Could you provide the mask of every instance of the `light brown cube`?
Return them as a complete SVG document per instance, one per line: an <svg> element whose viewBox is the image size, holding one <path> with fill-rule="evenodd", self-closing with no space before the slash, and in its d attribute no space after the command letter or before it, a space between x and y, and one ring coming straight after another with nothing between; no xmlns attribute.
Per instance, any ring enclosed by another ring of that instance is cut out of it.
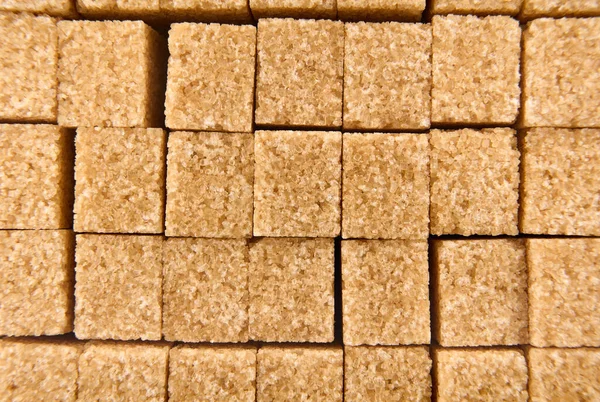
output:
<svg viewBox="0 0 600 402"><path fill-rule="evenodd" d="M248 4L248 0L160 0L160 7L162 12L168 17L172 19L191 21L218 22L251 22L252 20L249 10Z"/></svg>
<svg viewBox="0 0 600 402"><path fill-rule="evenodd" d="M39 14L46 14L61 17L76 17L75 0L36 0L32 1L16 0L0 0L0 11L21 12L21 11Z"/></svg>
<svg viewBox="0 0 600 402"><path fill-rule="evenodd" d="M342 234L344 238L391 239L426 239L429 233L429 145L428 136L424 134L356 134L344 133L343 139Z"/></svg>
<svg viewBox="0 0 600 402"><path fill-rule="evenodd" d="M256 27L248 25L237 26L233 25L181 23L172 25L169 34L169 58L166 100L166 126L175 130L195 130L252 132L256 46Z"/></svg>
<svg viewBox="0 0 600 402"><path fill-rule="evenodd" d="M498 14L503 15L509 15L513 16L519 14L523 0L433 0L431 4L431 12L434 14L462 14L483 15L481 16Z"/></svg>
<svg viewBox="0 0 600 402"><path fill-rule="evenodd" d="M79 232L116 233L161 233L164 229L164 218L166 139L165 131L161 129L125 128L78 128L76 142L74 225L75 230Z"/></svg>
<svg viewBox="0 0 600 402"><path fill-rule="evenodd" d="M455 131L432 130L430 139L431 147L431 183L430 230L433 235L453 234L466 235L518 235L519 166L520 160L515 131L507 128L477 130L467 129Z"/></svg>
<svg viewBox="0 0 600 402"><path fill-rule="evenodd" d="M323 20L261 19L258 23L258 42L255 122L259 125L303 127L340 127L342 122L343 65L344 57L344 26L342 22Z"/></svg>
<svg viewBox="0 0 600 402"><path fill-rule="evenodd" d="M528 20L544 17L551 17L555 18L566 17L588 17L600 15L600 2L597 0L523 0L523 6L521 12L521 19Z"/></svg>
<svg viewBox="0 0 600 402"><path fill-rule="evenodd" d="M88 18L115 18L119 19L138 18L142 18L157 19L160 15L160 0L76 0L79 12L84 16Z"/></svg>
<svg viewBox="0 0 600 402"><path fill-rule="evenodd" d="M163 275L162 268L162 238L157 236L98 235L77 235L76 258L75 317L75 335L80 339L157 340L161 339L162 284Z"/></svg>
<svg viewBox="0 0 600 402"><path fill-rule="evenodd" d="M434 288L434 309L437 320L434 335L441 346L467 346L516 345L528 343L528 323L527 270L524 241L517 239L496 239L492 240L447 240L433 242Z"/></svg>
<svg viewBox="0 0 600 402"><path fill-rule="evenodd" d="M73 327L73 271L74 237L72 231L1 231L0 232L0 305L0 336L31 336L64 334L71 331Z"/></svg>
<svg viewBox="0 0 600 402"><path fill-rule="evenodd" d="M251 340L270 342L332 342L334 338L334 244L333 239L296 239L260 239L250 245L250 263L249 286L250 301L249 312L249 336Z"/></svg>
<svg viewBox="0 0 600 402"><path fill-rule="evenodd" d="M426 5L426 0L337 0L337 5L338 15L340 19L345 20L372 21L409 21L413 22L421 20L421 17Z"/></svg>
<svg viewBox="0 0 600 402"><path fill-rule="evenodd" d="M250 134L172 132L168 139L167 177L166 236L219 237L233 238L252 237L253 206L254 136Z"/></svg>
<svg viewBox="0 0 600 402"><path fill-rule="evenodd" d="M342 135L338 132L257 131L255 137L254 218L253 236L334 237L340 235L341 217L341 169Z"/></svg>
<svg viewBox="0 0 600 402"><path fill-rule="evenodd" d="M271 18L275 17L282 18L288 17L300 19L303 18L321 18L336 19L336 0L249 0L253 16L257 19L266 17Z"/></svg>
<svg viewBox="0 0 600 402"><path fill-rule="evenodd" d="M596 238L582 239L555 239L527 239L527 260L529 272L529 312L531 345L538 347L556 346L561 347L600 346L600 285L600 239Z"/></svg>
<svg viewBox="0 0 600 402"><path fill-rule="evenodd" d="M433 38L432 123L462 125L510 125L516 121L520 104L520 52L521 30L518 21L506 16L492 16L481 18L474 16L451 16L434 16L432 20Z"/></svg>
<svg viewBox="0 0 600 402"><path fill-rule="evenodd" d="M428 256L428 245L426 241L366 240L342 241L342 296L343 318L343 339L345 345L397 345L426 344L430 343L429 277Z"/></svg>

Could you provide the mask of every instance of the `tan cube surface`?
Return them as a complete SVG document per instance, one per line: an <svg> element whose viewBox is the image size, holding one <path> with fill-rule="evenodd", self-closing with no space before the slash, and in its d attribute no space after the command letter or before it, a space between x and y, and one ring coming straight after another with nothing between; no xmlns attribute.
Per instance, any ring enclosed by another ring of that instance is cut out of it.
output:
<svg viewBox="0 0 600 402"><path fill-rule="evenodd" d="M172 129L181 130L236 131L252 132L256 46L256 27L247 25L237 26L233 25L181 23L172 25L169 34L169 58L166 100L166 126Z"/></svg>
<svg viewBox="0 0 600 402"><path fill-rule="evenodd" d="M520 104L520 52L521 30L518 21L506 16L491 16L483 18L452 15L448 16L434 16L432 20L433 32L433 46L432 123L462 125L510 125L516 121Z"/></svg>
<svg viewBox="0 0 600 402"><path fill-rule="evenodd" d="M248 5L248 0L159 0L161 10L166 17L189 21L221 22L251 22L251 18Z"/></svg>
<svg viewBox="0 0 600 402"><path fill-rule="evenodd" d="M119 19L130 18L146 18L155 19L160 17L160 0L76 0L79 12L86 18L115 18Z"/></svg>
<svg viewBox="0 0 600 402"><path fill-rule="evenodd" d="M441 346L465 346L516 345L528 343L528 322L527 271L524 241L517 239L495 239L493 240L451 240L437 241L433 242L434 288L434 309L438 323L434 329L434 335Z"/></svg>
<svg viewBox="0 0 600 402"><path fill-rule="evenodd" d="M308 18L323 18L336 19L336 0L250 0L250 6L254 18L277 17Z"/></svg>
<svg viewBox="0 0 600 402"><path fill-rule="evenodd" d="M76 16L75 5L75 0L36 0L32 1L16 0L0 0L0 11L7 11L16 12L23 11L33 13L46 14L54 16L67 17L71 17Z"/></svg>
<svg viewBox="0 0 600 402"><path fill-rule="evenodd" d="M250 245L250 262L249 285L250 302L249 311L249 336L251 340L271 342L332 342L334 338L334 244L333 239L259 239Z"/></svg>
<svg viewBox="0 0 600 402"><path fill-rule="evenodd" d="M531 345L538 347L556 346L561 347L572 347L587 346L600 347L600 277L600 238L582 239L528 239L527 244L527 260L529 272L529 312Z"/></svg>
<svg viewBox="0 0 600 402"><path fill-rule="evenodd" d="M420 21L421 17L426 5L426 0L337 0L337 5L338 15L340 19L345 20L385 21L391 20L398 21Z"/></svg>
<svg viewBox="0 0 600 402"><path fill-rule="evenodd" d="M258 23L258 42L255 122L259 125L309 127L340 127L342 123L342 109L344 42L344 26L342 22L325 20L261 19Z"/></svg>
<svg viewBox="0 0 600 402"><path fill-rule="evenodd" d="M519 13L523 0L433 0L431 6L431 12L434 14L464 14L483 15L481 16L498 14L503 15L515 15Z"/></svg>
<svg viewBox="0 0 600 402"><path fill-rule="evenodd" d="M517 148L517 138L514 130L505 128L477 130L467 129L452 131L432 130L430 139L431 147L431 181L430 230L433 235L453 234L466 235L518 235L519 183L520 179L519 172L520 154Z"/></svg>
<svg viewBox="0 0 600 402"><path fill-rule="evenodd" d="M563 17L577 17L600 16L600 1L596 0L523 0L523 6L521 12L521 18L526 20L544 17L552 17L556 18Z"/></svg>
<svg viewBox="0 0 600 402"><path fill-rule="evenodd" d="M73 271L74 237L72 231L0 231L0 312L0 336L31 336L64 334L73 330Z"/></svg>

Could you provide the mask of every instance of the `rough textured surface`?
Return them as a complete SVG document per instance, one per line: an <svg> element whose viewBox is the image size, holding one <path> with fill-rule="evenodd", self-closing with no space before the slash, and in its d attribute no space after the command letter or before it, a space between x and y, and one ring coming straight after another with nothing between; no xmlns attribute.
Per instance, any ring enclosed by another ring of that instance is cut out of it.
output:
<svg viewBox="0 0 600 402"><path fill-rule="evenodd" d="M430 344L429 276L428 259L428 246L426 241L403 241L358 240L342 242L342 278L343 340L345 345L391 345Z"/></svg>
<svg viewBox="0 0 600 402"><path fill-rule="evenodd" d="M52 229L67 228L71 226L72 216L73 190L73 135L66 130L57 126L45 125L0 125L0 229Z"/></svg>
<svg viewBox="0 0 600 402"><path fill-rule="evenodd" d="M496 239L494 240L447 240L434 242L434 274L436 278L435 294L437 326L434 330L436 338L442 346L465 346L516 345L528 343L528 322L527 269L524 242L518 239Z"/></svg>
<svg viewBox="0 0 600 402"><path fill-rule="evenodd" d="M250 263L249 286L250 299L249 318L249 339L270 342L331 342L334 338L334 246L333 239L260 239L250 245Z"/></svg>
<svg viewBox="0 0 600 402"><path fill-rule="evenodd" d="M254 139L253 134L207 133L173 132L169 134L168 147L166 230L166 236L219 237L229 237L233 238L250 237L252 233L253 207Z"/></svg>
<svg viewBox="0 0 600 402"><path fill-rule="evenodd" d="M487 235L518 235L519 163L520 154L517 148L517 138L514 130L499 128L478 131L469 129L450 131L432 130L430 139L431 147L431 187L430 226L432 234Z"/></svg>
<svg viewBox="0 0 600 402"><path fill-rule="evenodd" d="M70 332L73 327L73 269L74 237L71 231L0 231L0 304L0 335L23 336L55 335Z"/></svg>
<svg viewBox="0 0 600 402"><path fill-rule="evenodd" d="M600 185L600 129L562 129L539 128L529 130L522 136L522 174L520 228L523 233L596 236L600 236L600 198L598 192Z"/></svg>
<svg viewBox="0 0 600 402"><path fill-rule="evenodd" d="M600 280L600 239L528 239L527 244L527 259L529 271L529 312L531 345L542 347L552 346L567 347L589 346L600 347L600 341Z"/></svg>
<svg viewBox="0 0 600 402"><path fill-rule="evenodd" d="M427 402L431 400L432 390L432 383L431 374L432 363L427 347L345 347L345 390L344 401L349 402L359 402L366 401L381 402L410 400L414 401Z"/></svg>
<svg viewBox="0 0 600 402"><path fill-rule="evenodd" d="M427 135L419 134L343 134L342 234L344 238L425 239L429 233L429 143Z"/></svg>
<svg viewBox="0 0 600 402"><path fill-rule="evenodd" d="M451 16L434 16L432 20L433 32L433 46L432 122L444 124L513 124L516 120L520 103L519 73L521 30L518 21L506 16L492 16L484 18L451 15Z"/></svg>
<svg viewBox="0 0 600 402"><path fill-rule="evenodd" d="M506 15L515 15L519 13L523 0L432 0L431 10L433 14L464 14L487 15L499 14Z"/></svg>
<svg viewBox="0 0 600 402"><path fill-rule="evenodd" d="M161 338L162 284L162 238L158 236L92 235L78 235L76 251L75 334L80 339L112 339L129 340L134 339L157 340Z"/></svg>
<svg viewBox="0 0 600 402"><path fill-rule="evenodd" d="M169 58L166 100L166 126L172 129L187 130L233 131L252 132L256 42L256 27L247 25L241 26L213 24L197 24L183 23L171 25L169 33Z"/></svg>
<svg viewBox="0 0 600 402"><path fill-rule="evenodd" d="M168 239L164 246L163 334L166 340L192 342L248 342L248 278L249 260L246 240L184 239Z"/></svg>
<svg viewBox="0 0 600 402"><path fill-rule="evenodd" d="M341 167L342 135L338 132L258 131L255 135L254 227L254 236L333 237L340 235L341 217Z"/></svg>
<svg viewBox="0 0 600 402"><path fill-rule="evenodd" d="M254 402L256 390L256 347L200 347L178 346L170 350L169 361L169 377L168 381L169 393L169 402L182 402L194 400L201 401L226 402L232 401L243 402Z"/></svg>
<svg viewBox="0 0 600 402"><path fill-rule="evenodd" d="M437 380L437 401L442 402L449 402L462 400L477 401L528 401L528 375L526 359L522 351L515 349L493 349L483 350L437 349L434 355L435 363L435 373Z"/></svg>
<svg viewBox="0 0 600 402"><path fill-rule="evenodd" d="M142 233L159 233L163 231L164 220L166 133L161 129L85 128L81 128L77 130L76 142L74 227L77 232Z"/></svg>
<svg viewBox="0 0 600 402"><path fill-rule="evenodd" d="M595 16L600 16L600 0L523 0L523 6L521 12L521 18L526 19L531 19L543 17L561 17L570 16L574 17Z"/></svg>
<svg viewBox="0 0 600 402"><path fill-rule="evenodd" d="M306 401L311 400L327 402L341 402L343 398L343 350L339 347L280 347L266 346L259 349L257 359L257 402L276 401Z"/></svg>
<svg viewBox="0 0 600 402"><path fill-rule="evenodd" d="M84 16L90 18L138 18L142 17L147 18L156 18L160 16L160 0L77 0L78 11Z"/></svg>
<svg viewBox="0 0 600 402"><path fill-rule="evenodd" d="M337 0L338 15L340 19L347 20L383 21L387 20L410 21L420 21L421 17L426 5L426 0Z"/></svg>
<svg viewBox="0 0 600 402"><path fill-rule="evenodd" d="M74 0L37 0L33 1L15 0L0 0L0 11L8 11L15 12L22 11L34 13L41 13L54 16L69 17L76 16Z"/></svg>
<svg viewBox="0 0 600 402"><path fill-rule="evenodd" d="M336 19L336 0L250 0L249 2L254 18L279 17L308 18L323 18Z"/></svg>
<svg viewBox="0 0 600 402"><path fill-rule="evenodd" d="M258 53L255 121L261 125L327 127L340 127L342 123L343 68L344 48L344 26L342 22L322 20L263 19L258 22Z"/></svg>
<svg viewBox="0 0 600 402"><path fill-rule="evenodd" d="M160 0L160 5L161 9L168 17L182 20L205 21L212 21L221 22L225 21L236 22L250 22L251 20L248 5L248 0Z"/></svg>

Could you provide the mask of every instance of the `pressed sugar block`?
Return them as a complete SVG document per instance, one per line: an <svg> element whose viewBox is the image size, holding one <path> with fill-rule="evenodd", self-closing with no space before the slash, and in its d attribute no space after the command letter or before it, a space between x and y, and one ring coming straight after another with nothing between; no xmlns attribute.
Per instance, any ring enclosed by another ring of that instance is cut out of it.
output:
<svg viewBox="0 0 600 402"><path fill-rule="evenodd" d="M73 269L74 237L72 232L66 231L0 231L0 294L0 335L17 336L32 336L65 334L73 329Z"/></svg>
<svg viewBox="0 0 600 402"><path fill-rule="evenodd" d="M352 240L342 242L342 296L343 318L343 339L345 345L391 345L430 344L429 278L428 255L428 245L426 241L378 240Z"/></svg>
<svg viewBox="0 0 600 402"><path fill-rule="evenodd" d="M166 126L172 129L185 130L235 131L252 132L256 44L256 27L247 25L237 26L233 25L181 23L172 25L169 34L169 56L166 101Z"/></svg>
<svg viewBox="0 0 600 402"><path fill-rule="evenodd" d="M77 235L76 258L75 317L75 335L80 339L160 340L161 335L162 287L162 238L157 236L98 235Z"/></svg>
<svg viewBox="0 0 600 402"><path fill-rule="evenodd" d="M462 14L485 15L492 15L496 14L507 15L515 15L519 13L523 0L432 0L431 11L434 14Z"/></svg>
<svg viewBox="0 0 600 402"><path fill-rule="evenodd" d="M274 401L289 401L293 400L302 401L311 400L327 402L341 402L343 398L343 349L339 347L284 347L266 346L259 349L257 357L257 402Z"/></svg>
<svg viewBox="0 0 600 402"><path fill-rule="evenodd" d="M345 129L426 129L430 127L431 105L431 49L432 37L431 26L427 24L377 23L367 23L362 22L345 24L344 99L344 112L343 125Z"/></svg>
<svg viewBox="0 0 600 402"><path fill-rule="evenodd" d="M355 402L370 401L379 402L413 400L411 401L430 401L432 394L432 384L431 373L432 363L427 347L345 347L345 377L344 398L345 402Z"/></svg>
<svg viewBox="0 0 600 402"><path fill-rule="evenodd" d="M248 267L249 263L248 248L245 240L194 239L181 239L168 239L164 245L163 322L163 333L166 340L173 341L196 342L248 342Z"/></svg>
<svg viewBox="0 0 600 402"><path fill-rule="evenodd" d="M78 128L76 140L74 227L77 232L124 233L158 233L163 232L165 188L166 132L160 129L126 128Z"/></svg>
<svg viewBox="0 0 600 402"><path fill-rule="evenodd" d="M597 192L600 187L600 129L565 129L538 128L527 130L521 138L523 156L522 161L522 174L520 227L523 233L596 236L600 236L600 199Z"/></svg>
<svg viewBox="0 0 600 402"><path fill-rule="evenodd" d="M258 52L255 121L258 125L321 127L340 127L342 122L343 65L344 53L344 23L337 21L322 20L262 19L258 21Z"/></svg>
<svg viewBox="0 0 600 402"><path fill-rule="evenodd" d="M332 342L334 338L334 244L333 239L297 239L259 239L250 245L250 257L249 290L250 297L249 316L249 337L253 340L272 342Z"/></svg>
<svg viewBox="0 0 600 402"><path fill-rule="evenodd" d="M523 0L523 6L521 12L521 17L525 20L543 17L552 17L556 18L570 16L575 17L596 16L600 15L600 2L597 0Z"/></svg>
<svg viewBox="0 0 600 402"><path fill-rule="evenodd" d="M160 0L77 0L78 11L84 16L91 18L123 18L158 17L160 14Z"/></svg>
<svg viewBox="0 0 600 402"><path fill-rule="evenodd" d="M75 0L36 0L32 1L16 0L0 0L0 11L6 11L17 12L21 11L33 13L48 14L48 15L64 17L71 17L76 15L75 10Z"/></svg>
<svg viewBox="0 0 600 402"><path fill-rule="evenodd" d="M251 19L248 4L248 0L160 0L160 7L165 16L179 20L194 21L210 21L221 22L225 21L234 22L249 22Z"/></svg>
<svg viewBox="0 0 600 402"><path fill-rule="evenodd" d="M168 151L166 222L166 236L223 237L238 238L252 236L253 194L254 154L254 136L250 134L173 132L169 134Z"/></svg>
<svg viewBox="0 0 600 402"><path fill-rule="evenodd" d="M529 273L529 312L531 345L539 347L556 346L561 347L600 346L600 280L600 239L595 238L585 239L575 239L528 239L527 244L527 258Z"/></svg>
<svg viewBox="0 0 600 402"><path fill-rule="evenodd" d="M518 21L506 16L491 16L483 18L472 16L451 16L434 16L432 21L433 31L433 43L432 122L437 124L470 125L510 125L516 121L520 103L519 73L521 30Z"/></svg>
<svg viewBox="0 0 600 402"><path fill-rule="evenodd" d="M74 127L78 126L155 127L162 127L164 90L163 67L166 48L163 38L147 25L140 21L60 21L58 25L59 38L58 103L58 121L61 126Z"/></svg>
<svg viewBox="0 0 600 402"><path fill-rule="evenodd" d="M0 125L0 229L57 229L70 227L72 219L73 185L73 135L65 129L50 125L16 125Z"/></svg>
<svg viewBox="0 0 600 402"><path fill-rule="evenodd" d="M250 0L250 7L255 18L276 17L311 18L323 18L336 19L336 0Z"/></svg>
<svg viewBox="0 0 600 402"><path fill-rule="evenodd" d="M255 136L254 218L254 236L333 237L340 235L341 205L341 169L342 135L338 132L258 131Z"/></svg>
<svg viewBox="0 0 600 402"><path fill-rule="evenodd" d="M505 128L476 130L468 129L453 131L432 130L430 139L431 149L430 161L431 167L431 190L430 223L431 233L437 235L449 234L470 235L518 235L519 163L520 154L517 148L517 138L514 130Z"/></svg>
<svg viewBox="0 0 600 402"><path fill-rule="evenodd" d="M434 299L437 325L434 329L434 335L442 346L465 346L516 345L528 343L527 269L524 242L518 239L496 239L492 240L453 240L435 241L433 246L434 284Z"/></svg>
<svg viewBox="0 0 600 402"><path fill-rule="evenodd" d="M384 21L388 20L409 21L419 21L426 5L426 0L337 0L337 7L339 19L348 20Z"/></svg>
<svg viewBox="0 0 600 402"><path fill-rule="evenodd" d="M344 238L425 239L429 233L429 145L428 136L424 134L353 134L345 133L343 139L342 234Z"/></svg>

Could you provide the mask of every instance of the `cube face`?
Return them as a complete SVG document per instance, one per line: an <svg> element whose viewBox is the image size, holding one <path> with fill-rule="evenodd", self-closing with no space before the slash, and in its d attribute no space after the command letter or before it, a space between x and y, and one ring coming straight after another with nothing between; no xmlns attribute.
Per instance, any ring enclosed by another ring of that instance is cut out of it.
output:
<svg viewBox="0 0 600 402"><path fill-rule="evenodd" d="M250 245L250 263L249 286L250 301L249 312L249 339L270 342L331 342L334 338L334 246L333 239L261 239Z"/></svg>
<svg viewBox="0 0 600 402"><path fill-rule="evenodd" d="M517 139L513 129L495 129L446 131L432 130L430 139L431 147L431 204L430 209L431 233L437 235L447 234L472 235L514 235L518 234L519 166L520 153L517 148Z"/></svg>
<svg viewBox="0 0 600 402"><path fill-rule="evenodd" d="M190 20L207 21L222 22L226 20L233 22L252 22L248 7L248 0L160 0L160 6L161 10L166 16L180 20Z"/></svg>
<svg viewBox="0 0 600 402"><path fill-rule="evenodd" d="M342 22L321 20L264 19L258 22L258 61L255 120L258 125L308 127L340 127L342 123L342 109L344 45L344 26Z"/></svg>
<svg viewBox="0 0 600 402"><path fill-rule="evenodd" d="M434 261L436 280L435 292L437 323L435 335L441 346L475 346L528 344L528 328L527 269L524 242L516 239L497 239L495 240L447 240L434 242Z"/></svg>
<svg viewBox="0 0 600 402"><path fill-rule="evenodd" d="M52 16L69 17L76 15L75 5L73 0L38 0L29 2L25 2L21 0L0 0L0 11L20 12L23 11L33 13L47 14Z"/></svg>
<svg viewBox="0 0 600 402"><path fill-rule="evenodd" d="M344 238L391 239L426 239L429 233L429 145L428 136L423 134L357 134L343 134L342 234Z"/></svg>
<svg viewBox="0 0 600 402"><path fill-rule="evenodd" d="M597 324L600 320L600 312L597 307L600 303L600 285L597 279L600 274L600 239L591 238L587 239L527 239L527 256L529 271L529 312L531 345L538 347L557 346L561 347L600 346L600 329Z"/></svg>
<svg viewBox="0 0 600 402"><path fill-rule="evenodd" d="M248 248L245 240L183 239L168 239L164 245L163 332L165 339L172 341L197 342L248 342Z"/></svg>
<svg viewBox="0 0 600 402"><path fill-rule="evenodd" d="M393 20L394 21L419 21L425 8L426 4L426 0L337 0L338 15L340 19L345 20L385 21Z"/></svg>
<svg viewBox="0 0 600 402"><path fill-rule="evenodd" d="M428 246L426 241L400 241L359 240L342 242L342 258L343 336L345 345L391 345L428 344L430 339L429 281L428 262Z"/></svg>
<svg viewBox="0 0 600 402"><path fill-rule="evenodd" d="M600 5L597 0L523 0L523 5L521 13L521 18L526 20L543 17L583 17L596 16L600 15Z"/></svg>
<svg viewBox="0 0 600 402"><path fill-rule="evenodd" d="M500 14L503 15L515 15L519 13L523 0L466 0L433 0L432 5L432 12L435 14L463 14L486 15Z"/></svg>
<svg viewBox="0 0 600 402"><path fill-rule="evenodd" d="M521 190L521 205L520 226L522 232L536 234L550 234L596 236L600 235L600 211L597 190L600 186L600 129L562 129L538 128L529 130L522 135L523 168L523 184Z"/></svg>
<svg viewBox="0 0 600 402"><path fill-rule="evenodd" d="M492 16L484 18L451 15L449 16L434 16L432 21L433 31L433 46L432 122L440 124L492 124L506 125L513 124L516 120L520 104L520 71L520 49L521 31L518 21L506 16Z"/></svg>
<svg viewBox="0 0 600 402"><path fill-rule="evenodd" d="M252 134L206 133L174 132L169 134L168 151L166 224L166 235L171 236L216 237L227 237L236 238L252 236L254 161L254 138Z"/></svg>
<svg viewBox="0 0 600 402"><path fill-rule="evenodd" d="M97 18L107 18L111 17L122 18L134 18L138 17L155 18L159 16L160 10L160 0L77 0L78 9L80 13L86 17Z"/></svg>
<svg viewBox="0 0 600 402"><path fill-rule="evenodd" d="M75 335L80 339L157 340L161 339L162 284L162 238L157 236L89 235L77 235L76 258L75 317Z"/></svg>
<svg viewBox="0 0 600 402"><path fill-rule="evenodd" d="M196 130L252 132L256 44L256 28L248 25L242 26L211 24L197 24L183 23L173 25L169 33L169 48L170 52L166 99L166 126L172 129L183 130L189 129Z"/></svg>
<svg viewBox="0 0 600 402"><path fill-rule="evenodd" d="M166 150L166 133L161 129L93 128L81 128L77 130L76 145L74 227L77 232L116 233L159 233L163 231L164 219L164 186Z"/></svg>
<svg viewBox="0 0 600 402"><path fill-rule="evenodd" d="M282 18L321 18L336 19L336 0L250 0L250 7L255 18L275 17Z"/></svg>
<svg viewBox="0 0 600 402"><path fill-rule="evenodd" d="M334 237L340 234L341 206L341 162L342 140L340 132L322 132L258 131L255 135L254 223L254 236Z"/></svg>

